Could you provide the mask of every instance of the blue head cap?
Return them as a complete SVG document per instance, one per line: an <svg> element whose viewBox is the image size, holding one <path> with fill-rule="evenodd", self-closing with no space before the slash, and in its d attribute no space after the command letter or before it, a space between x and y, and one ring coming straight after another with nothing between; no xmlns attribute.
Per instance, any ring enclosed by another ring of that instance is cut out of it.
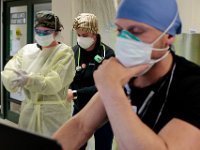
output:
<svg viewBox="0 0 200 150"><path fill-rule="evenodd" d="M174 19L174 17L175 21L172 26L167 32L169 34L173 36L176 34L180 34L181 32L181 21L179 15L179 13L176 18L175 17L176 15L178 13L178 9L177 5L176 0L121 0L121 2L118 9L117 16L116 18L121 18L128 19L144 23L153 27L163 32L165 31Z"/></svg>

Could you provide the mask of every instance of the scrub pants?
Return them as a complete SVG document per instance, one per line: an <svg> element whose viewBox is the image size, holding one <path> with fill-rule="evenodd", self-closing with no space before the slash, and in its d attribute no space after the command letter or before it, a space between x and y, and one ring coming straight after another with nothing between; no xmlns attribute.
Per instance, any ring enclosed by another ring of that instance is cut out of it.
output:
<svg viewBox="0 0 200 150"><path fill-rule="evenodd" d="M113 136L113 134L110 123L108 121L107 123L97 130L94 134L95 146L95 150L112 150ZM87 143L83 145L79 150L84 150L86 149ZM74 110L73 115L74 115L79 112L77 110L74 106Z"/></svg>

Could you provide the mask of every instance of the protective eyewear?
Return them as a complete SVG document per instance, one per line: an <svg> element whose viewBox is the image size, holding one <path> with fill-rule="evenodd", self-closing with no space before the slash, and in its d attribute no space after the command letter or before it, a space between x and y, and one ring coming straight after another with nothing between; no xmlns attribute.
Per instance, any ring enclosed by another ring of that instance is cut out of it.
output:
<svg viewBox="0 0 200 150"><path fill-rule="evenodd" d="M44 36L52 34L52 33L56 31L52 29L50 30L45 30L35 29L35 33L39 35L40 36Z"/></svg>

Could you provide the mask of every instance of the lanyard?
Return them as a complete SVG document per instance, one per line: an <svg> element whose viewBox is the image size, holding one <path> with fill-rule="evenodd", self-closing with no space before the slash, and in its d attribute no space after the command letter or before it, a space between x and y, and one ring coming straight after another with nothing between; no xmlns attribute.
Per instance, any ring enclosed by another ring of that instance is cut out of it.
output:
<svg viewBox="0 0 200 150"><path fill-rule="evenodd" d="M174 73L176 66L176 64L174 64L170 78L167 88L166 95L165 94L165 99L162 105L159 113L154 124L153 129L155 127L158 121L159 120L164 108L165 104L166 104L169 93L170 87L173 79Z"/></svg>
<svg viewBox="0 0 200 150"><path fill-rule="evenodd" d="M103 48L103 57L102 57L98 55L97 54L94 58L96 62L101 63L102 61L105 57L105 45L101 44L101 45ZM78 53L78 63L77 61L78 64L76 68L77 71L79 71L83 68L80 66L80 58L81 50L79 46Z"/></svg>
<svg viewBox="0 0 200 150"><path fill-rule="evenodd" d="M165 96L164 101L156 118L153 128L155 127L159 120L162 114L164 108L166 104L169 93L169 92L173 78L175 69L176 68L176 64L174 64L172 70L169 81L167 88L167 90ZM144 101L139 110L138 109L138 114L142 116L141 119L143 118L147 111L151 102L152 98L155 93L154 91L151 91ZM164 86L165 82L163 82L160 87L159 90ZM131 91L129 91L129 95L130 93ZM128 89L130 90L130 88Z"/></svg>

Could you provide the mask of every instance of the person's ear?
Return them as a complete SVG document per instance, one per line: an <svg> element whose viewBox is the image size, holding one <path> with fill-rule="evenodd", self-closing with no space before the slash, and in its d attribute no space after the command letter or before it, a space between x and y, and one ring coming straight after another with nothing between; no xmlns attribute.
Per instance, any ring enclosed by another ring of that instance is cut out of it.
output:
<svg viewBox="0 0 200 150"><path fill-rule="evenodd" d="M92 36L95 41L97 40L97 34L93 33Z"/></svg>
<svg viewBox="0 0 200 150"><path fill-rule="evenodd" d="M167 40L167 44L170 45L173 43L174 43L175 39L175 37L171 35L168 35Z"/></svg>

